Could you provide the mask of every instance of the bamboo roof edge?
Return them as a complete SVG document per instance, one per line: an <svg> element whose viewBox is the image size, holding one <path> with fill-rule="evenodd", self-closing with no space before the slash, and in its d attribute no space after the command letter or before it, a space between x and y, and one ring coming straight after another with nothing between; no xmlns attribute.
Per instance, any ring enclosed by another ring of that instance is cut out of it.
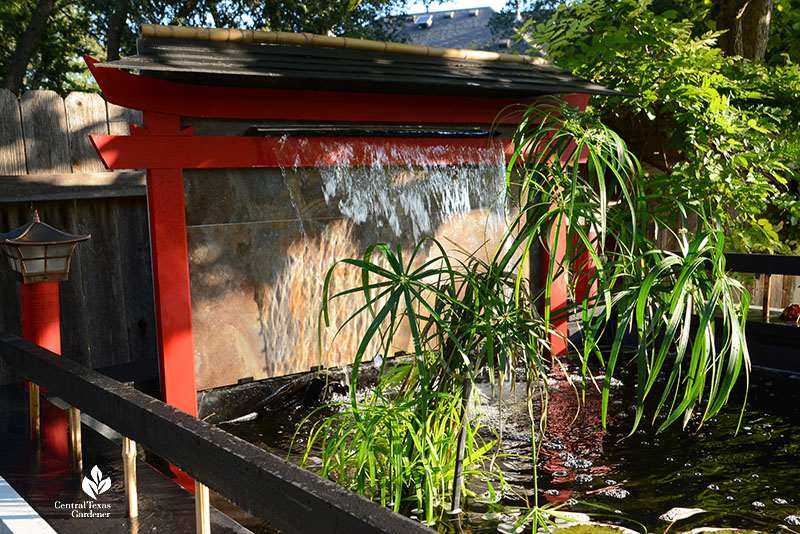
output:
<svg viewBox="0 0 800 534"><path fill-rule="evenodd" d="M141 24L139 31L140 38L151 38L193 39L223 42L234 42L264 44L275 44L335 48L364 51L484 61L490 62L520 63L541 65L549 63L543 58L479 50L447 48L341 37L334 37L309 33L211 28Z"/></svg>

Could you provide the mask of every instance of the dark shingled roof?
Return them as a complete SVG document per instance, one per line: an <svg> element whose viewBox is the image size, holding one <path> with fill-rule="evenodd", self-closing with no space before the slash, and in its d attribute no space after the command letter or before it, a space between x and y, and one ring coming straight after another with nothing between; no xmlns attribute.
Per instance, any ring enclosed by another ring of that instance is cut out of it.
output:
<svg viewBox="0 0 800 534"><path fill-rule="evenodd" d="M511 35L505 36L493 35L489 27L489 21L496 12L489 6L479 8L448 10L424 13L410 14L404 17L404 31L409 43L421 45L455 48L487 50L505 53L526 53L531 46L525 41L515 42ZM428 27L420 27L415 21L419 16L432 15L432 24ZM477 15L472 14L477 11Z"/></svg>
<svg viewBox="0 0 800 534"><path fill-rule="evenodd" d="M339 91L491 97L531 97L544 94L576 93L610 95L620 93L577 77L553 65L546 65L422 56L407 54L318 47L221 42L199 39L170 39L153 37L139 39L137 55L98 65L128 70L138 70L144 75L180 82L205 85L258 87Z"/></svg>

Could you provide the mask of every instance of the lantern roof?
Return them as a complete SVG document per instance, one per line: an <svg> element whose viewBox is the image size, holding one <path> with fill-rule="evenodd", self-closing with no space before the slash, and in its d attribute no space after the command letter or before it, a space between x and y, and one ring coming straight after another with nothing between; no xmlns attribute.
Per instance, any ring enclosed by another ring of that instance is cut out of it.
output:
<svg viewBox="0 0 800 534"><path fill-rule="evenodd" d="M10 232L4 234L0 234L0 243L12 245L48 245L70 243L75 243L89 239L91 235L74 235L63 232L45 223L41 222L37 213L34 213L34 220Z"/></svg>
<svg viewBox="0 0 800 534"><path fill-rule="evenodd" d="M574 93L618 96L624 94L573 75L567 71L536 57L487 51L457 49L294 33L143 25L140 31L137 55L99 64L98 66L139 72L145 76L182 83L228 87L254 87L284 89L457 96L527 98L547 94L565 94Z"/></svg>

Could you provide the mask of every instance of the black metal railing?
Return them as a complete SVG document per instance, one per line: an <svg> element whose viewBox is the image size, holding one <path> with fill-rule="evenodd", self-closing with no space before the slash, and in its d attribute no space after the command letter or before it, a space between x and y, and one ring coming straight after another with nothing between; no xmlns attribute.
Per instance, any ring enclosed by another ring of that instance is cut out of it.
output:
<svg viewBox="0 0 800 534"><path fill-rule="evenodd" d="M387 509L243 440L130 387L9 333L0 332L0 355L23 377L38 384L71 405L151 450L232 502L282 532L293 533L374 533L421 534L433 532L420 523Z"/></svg>

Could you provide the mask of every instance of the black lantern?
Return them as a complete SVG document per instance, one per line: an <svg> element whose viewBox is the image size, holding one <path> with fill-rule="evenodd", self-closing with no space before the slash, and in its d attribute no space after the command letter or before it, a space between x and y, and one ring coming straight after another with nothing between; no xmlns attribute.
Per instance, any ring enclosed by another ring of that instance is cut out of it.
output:
<svg viewBox="0 0 800 534"><path fill-rule="evenodd" d="M0 245L8 261L9 265L23 284L42 282L62 281L68 278L71 257L77 243L89 239L90 235L73 235L62 232L40 221L38 212L34 212L33 221L17 229L5 234L0 234Z"/></svg>

